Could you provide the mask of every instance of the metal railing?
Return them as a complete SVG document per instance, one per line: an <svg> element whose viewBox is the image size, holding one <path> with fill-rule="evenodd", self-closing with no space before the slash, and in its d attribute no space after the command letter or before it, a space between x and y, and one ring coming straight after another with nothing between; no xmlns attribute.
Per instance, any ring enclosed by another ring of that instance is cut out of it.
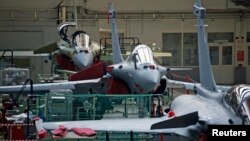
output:
<svg viewBox="0 0 250 141"><path fill-rule="evenodd" d="M160 105L158 104L164 103L160 100L164 100L160 97L163 95L141 94L133 94L123 95L119 94L115 95L97 94L84 94L80 95L64 94L58 94L55 93L51 94L41 95L36 98L36 102L31 109L34 114L40 116L46 121L61 121L84 120L93 120L107 118L132 118L139 117L137 118L150 117L151 115L152 105L155 104Z"/></svg>

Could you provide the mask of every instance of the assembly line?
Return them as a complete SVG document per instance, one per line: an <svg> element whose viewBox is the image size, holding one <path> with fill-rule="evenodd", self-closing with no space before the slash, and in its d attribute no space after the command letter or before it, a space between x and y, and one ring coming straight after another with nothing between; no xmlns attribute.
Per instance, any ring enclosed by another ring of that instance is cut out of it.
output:
<svg viewBox="0 0 250 141"><path fill-rule="evenodd" d="M249 91L250 87L247 85L243 86L241 85L233 87L225 94L217 90L215 80L214 82L213 74L210 63L205 34L204 22L204 18L205 10L201 5L200 1L196 1L193 12L197 19L197 27L199 47L200 73L202 79L200 84L193 84L193 90L195 91L195 95L183 95L179 96L172 101L170 107L170 111L174 111L176 118L170 118L166 120L166 117L162 117L151 119L124 119L92 121L65 122L51 123L52 122L45 123L43 127L46 129L52 129L57 128L58 125L63 125L68 128L71 128L75 126L88 125L86 126L96 130L119 131L125 131L146 132L150 132L171 133L186 137L191 140L195 140L197 139L207 132L207 125L219 124L226 125L234 124L239 125L243 123L245 124L249 124L249 116L244 119L244 115L249 115L249 114L249 110L247 106L241 105L244 100L249 96L249 92L245 93L242 91ZM239 109L235 109L232 102L234 96L236 96L239 101L237 103ZM189 121L187 117L181 120L179 118L186 115L191 116ZM230 110L234 110L233 112Z"/></svg>
<svg viewBox="0 0 250 141"><path fill-rule="evenodd" d="M54 74L53 79L62 74L68 77L62 81L54 82L33 83L32 79L28 78L23 83L0 86L0 93L2 101L0 131L3 135L3 139L16 140L29 139L48 140L57 139L104 140L108 141L117 140L116 135L120 136L122 141L127 140L133 141L135 139L146 141L166 140L205 141L209 138L209 125L250 125L250 84L225 85L221 85L216 82L213 70L207 36L205 26L206 9L202 5L201 0L195 0L192 13L196 20L196 24L198 51L199 82L191 82L176 80L171 77L173 69L179 71L186 70L193 71L189 68L180 68L161 65L154 55L152 48L143 43L132 44L130 52L126 59L122 53L121 40L119 36L117 21L117 12L115 9L115 3L109 3L109 10L107 16L111 32L111 54L112 62L111 64L102 60L102 56L108 47L92 41L91 36L84 31L76 28L76 22L63 22L57 26L58 35L61 39L57 42L41 48L34 50L34 54L41 54L48 53L50 59L54 62L53 69ZM3 69L6 75L3 79L9 80L14 73L19 76L23 70L11 66ZM22 130L23 134L15 134L18 130L11 129L12 126ZM69 27L73 28L73 34L68 35ZM11 114L9 113L19 111L18 115ZM23 75L22 79L28 77ZM189 90L193 93L187 94ZM176 92L179 88L181 92ZM179 95L174 97L170 95Z"/></svg>

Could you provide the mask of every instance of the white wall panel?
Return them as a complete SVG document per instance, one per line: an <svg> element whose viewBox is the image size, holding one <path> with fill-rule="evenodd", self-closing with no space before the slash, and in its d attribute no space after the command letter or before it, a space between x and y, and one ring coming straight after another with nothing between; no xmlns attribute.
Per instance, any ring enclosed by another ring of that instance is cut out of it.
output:
<svg viewBox="0 0 250 141"><path fill-rule="evenodd" d="M144 11L153 11L151 10L158 11L189 11L191 10L195 0L88 0L86 7L90 9L92 9L104 11L108 9L108 4L109 2L113 2L117 10L124 11L130 10L133 11L139 11L137 10ZM226 0L202 0L203 5L208 9L224 9L228 6ZM70 6L74 6L74 4L75 0L67 0L66 2L65 0L65 5ZM84 4L83 0L76 0L76 4L80 6L83 6Z"/></svg>
<svg viewBox="0 0 250 141"><path fill-rule="evenodd" d="M57 41L60 39L57 33L57 23L56 19L50 19L47 21L26 21L18 19L20 20L0 20L0 49L6 48L6 47L14 49L34 49ZM128 19L129 20L121 19L117 20L118 31L123 32L125 36L134 36L139 38L141 42L150 45L155 42L158 48L162 46L162 33L171 33L192 32L196 33L196 26L195 28L196 21L192 15L184 15L184 19L181 19L180 15L176 15L168 19L144 20ZM86 8L91 10L104 12L108 11L108 2L113 2L119 16L119 12L133 12L138 13L157 11L162 12L187 12L191 14L193 5L195 0L121 0L87 0ZM246 32L250 32L250 20L245 18L244 28L240 23L238 16L231 17L227 15L221 14L214 19L209 18L204 21L208 26L206 32L234 32L236 37L242 30L243 36ZM54 8L59 4L61 0L43 0L43 3L39 0L0 0L0 8L50 8ZM93 41L99 42L100 36L99 30L101 29L110 31L110 26L106 19L92 19L84 20L83 16L79 22L78 20L79 29L87 32ZM209 10L223 10L228 9L227 0L202 0L202 3L205 8ZM229 76L223 77L219 75L219 71L214 67L216 79L219 83L230 82L234 76ZM65 0L63 5L74 6L74 0ZM76 0L78 7L84 7L84 0ZM250 83L249 65L247 69L247 82ZM10 15L6 15L0 14L4 17L11 17L11 13L5 12ZM225 74L231 74L231 71L225 69ZM222 79L228 79L225 77L230 77L228 81ZM137 18L141 18L139 14L137 14Z"/></svg>
<svg viewBox="0 0 250 141"><path fill-rule="evenodd" d="M5 49L9 48L17 50L24 50L31 49L35 49L42 46L42 41L43 33L38 31L39 32L32 32L26 31L28 32L22 31L7 31L9 32L0 31L0 43L1 49Z"/></svg>
<svg viewBox="0 0 250 141"><path fill-rule="evenodd" d="M154 10L155 11L188 11L192 10L192 4L193 6L195 0L88 0L87 3L86 7L90 9L97 10L105 11L108 9L108 5L109 1L114 3L117 10L126 11L126 10L137 11L137 10L150 11ZM10 0L0 0L1 6L0 4L0 8L50 8L54 8L62 1L60 0ZM202 0L203 5L208 9L223 9L227 8L227 1L225 0ZM74 6L75 2L75 0L64 0L64 5L67 6ZM79 6L84 6L84 1L82 0L76 0L76 5Z"/></svg>
<svg viewBox="0 0 250 141"><path fill-rule="evenodd" d="M7 8L11 8L9 7L14 8L53 8L57 6L61 1L62 0L41 0L43 1L39 0L0 0L1 6L0 4L1 9L2 7Z"/></svg>
<svg viewBox="0 0 250 141"><path fill-rule="evenodd" d="M207 29L207 32L235 32L235 19L217 19L213 20L207 20L204 22L208 25Z"/></svg>

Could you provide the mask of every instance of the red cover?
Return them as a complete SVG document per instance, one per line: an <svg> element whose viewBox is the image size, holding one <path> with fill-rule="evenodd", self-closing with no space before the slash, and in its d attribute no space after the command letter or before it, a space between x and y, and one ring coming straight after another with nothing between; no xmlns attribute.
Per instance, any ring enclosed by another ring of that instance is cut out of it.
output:
<svg viewBox="0 0 250 141"><path fill-rule="evenodd" d="M68 132L67 128L62 125L59 125L59 128L52 130L51 133L53 134L53 138L56 139L58 139L64 137L67 133Z"/></svg>
<svg viewBox="0 0 250 141"><path fill-rule="evenodd" d="M60 129L55 129L50 132L54 135L61 135L64 131Z"/></svg>
<svg viewBox="0 0 250 141"><path fill-rule="evenodd" d="M63 137L67 134L68 131L66 130L54 129L57 131L55 131L53 130L52 132L54 140L55 139L59 139ZM58 133L56 134L54 134L54 133ZM53 132L53 131L55 132L53 133ZM59 132L59 130L60 130L60 131Z"/></svg>
<svg viewBox="0 0 250 141"><path fill-rule="evenodd" d="M68 129L63 125L59 125L59 129L64 131Z"/></svg>
<svg viewBox="0 0 250 141"><path fill-rule="evenodd" d="M38 135L39 139L45 138L47 135L47 131L45 130L40 130L39 132L38 130Z"/></svg>
<svg viewBox="0 0 250 141"><path fill-rule="evenodd" d="M92 136L96 135L96 131L92 130L94 129L88 128L72 128L71 130L75 133L81 136Z"/></svg>
<svg viewBox="0 0 250 141"><path fill-rule="evenodd" d="M69 80L70 81L85 80L94 79L102 77L106 72L105 70L106 64L105 62L99 62L95 64L94 64L87 68L80 71L75 74L70 75Z"/></svg>
<svg viewBox="0 0 250 141"><path fill-rule="evenodd" d="M57 58L57 62L60 67L60 68L68 70L73 70L71 71L75 70L74 67L75 69L74 64L71 60L69 60L71 59L64 55L58 55Z"/></svg>
<svg viewBox="0 0 250 141"><path fill-rule="evenodd" d="M122 81L118 79L110 78L108 80L108 88L107 93L110 94L126 94L130 93L128 88L126 84Z"/></svg>
<svg viewBox="0 0 250 141"><path fill-rule="evenodd" d="M175 112L174 111L170 111L169 110L168 115L169 118L175 116Z"/></svg>

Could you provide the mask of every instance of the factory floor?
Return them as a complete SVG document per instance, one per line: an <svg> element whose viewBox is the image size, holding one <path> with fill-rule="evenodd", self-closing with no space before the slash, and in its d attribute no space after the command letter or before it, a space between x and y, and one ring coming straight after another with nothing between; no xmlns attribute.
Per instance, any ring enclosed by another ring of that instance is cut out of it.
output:
<svg viewBox="0 0 250 141"><path fill-rule="evenodd" d="M135 101L129 101L131 102L130 104L128 100L128 107L126 107L128 111L127 110L128 115L124 114L124 108L125 107L121 106L125 104L120 105L116 105L116 106L113 110L107 111L106 112L103 118L112 118L119 117L123 118L126 116L130 117L131 118L138 118L138 104L135 103ZM170 90L170 91L169 95L165 95L160 98L162 98L161 104L163 107L163 109L169 108L168 107L169 102L176 97L187 93L192 94L194 93L190 92L185 91L187 90L180 89L173 89L175 90ZM177 140L184 140L179 137L162 135L153 135L153 137L149 136L144 136L144 138L135 137L136 140L139 141L158 141L161 139L159 138L164 138L163 141L166 140L174 141ZM114 134L110 135L110 141L129 141L130 139L130 137L128 133L125 133L121 135ZM105 140L105 136L101 135L99 135L98 138L92 139L70 139L73 140L91 140L100 141ZM53 139L49 134L49 136L41 140L53 140ZM155 100L154 99L154 103L156 103L159 101ZM120 135L120 138L116 138L119 137ZM112 115L112 117L109 116ZM149 115L144 115L147 116ZM59 139L62 140L64 139Z"/></svg>

